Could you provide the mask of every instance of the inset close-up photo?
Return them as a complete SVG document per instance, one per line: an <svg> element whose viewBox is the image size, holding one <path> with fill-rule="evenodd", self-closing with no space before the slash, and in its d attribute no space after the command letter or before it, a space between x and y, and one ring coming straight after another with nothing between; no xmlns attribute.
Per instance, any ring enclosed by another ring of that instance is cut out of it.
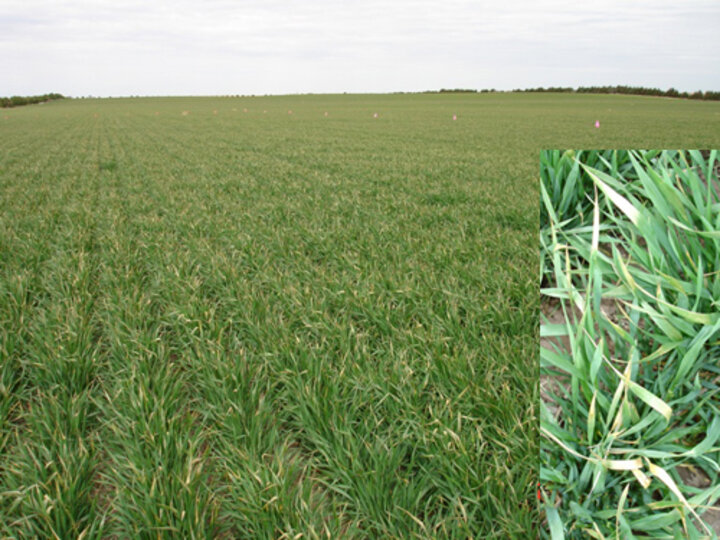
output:
<svg viewBox="0 0 720 540"><path fill-rule="evenodd" d="M540 153L540 272L541 290L540 363L541 393L540 416L541 445L539 499L542 523L540 538L717 538L720 533L720 180L720 156L717 150L545 150Z"/></svg>

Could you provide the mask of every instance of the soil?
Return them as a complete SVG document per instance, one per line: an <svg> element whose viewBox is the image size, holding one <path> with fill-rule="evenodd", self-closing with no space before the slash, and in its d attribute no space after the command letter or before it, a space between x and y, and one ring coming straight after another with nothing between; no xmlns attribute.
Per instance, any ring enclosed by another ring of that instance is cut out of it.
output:
<svg viewBox="0 0 720 540"><path fill-rule="evenodd" d="M710 481L703 471L693 467L687 466L679 466L677 470L680 477L686 485L701 488L706 488L710 486ZM714 508L707 510L702 516L706 524L713 529L716 533L720 535L720 498L713 503Z"/></svg>

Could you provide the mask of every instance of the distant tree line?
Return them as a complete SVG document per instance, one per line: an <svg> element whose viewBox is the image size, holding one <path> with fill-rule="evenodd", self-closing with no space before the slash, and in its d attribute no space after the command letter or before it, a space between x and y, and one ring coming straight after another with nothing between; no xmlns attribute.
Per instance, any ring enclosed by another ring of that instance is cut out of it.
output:
<svg viewBox="0 0 720 540"><path fill-rule="evenodd" d="M479 90L473 89L444 89L444 88L439 90L439 93L477 93L478 91Z"/></svg>
<svg viewBox="0 0 720 540"><path fill-rule="evenodd" d="M515 89L511 92L523 92L540 93L544 92L563 93L574 93L575 89L571 87L536 87L538 88L519 89Z"/></svg>
<svg viewBox="0 0 720 540"><path fill-rule="evenodd" d="M7 108L20 106L41 103L53 100L62 99L65 97L58 93L50 93L36 96L22 96L0 97L0 107Z"/></svg>
<svg viewBox="0 0 720 540"><path fill-rule="evenodd" d="M709 91L681 92L673 88L664 91L657 88L650 88L635 86L628 86L621 85L617 86L591 86L574 88L572 87L540 87L524 89L517 88L510 92L539 93L547 92L558 93L581 93L604 94L618 94L639 95L706 100L720 100L720 92L716 91ZM437 90L430 90L422 92L426 94L449 93L478 93L505 92L494 89L443 89ZM402 94L416 92L395 92Z"/></svg>
<svg viewBox="0 0 720 540"><path fill-rule="evenodd" d="M660 89L635 86L620 86L598 86L578 87L576 90L571 87L541 87L526 89L517 89L512 91L517 92L553 92L576 93L611 94L620 94L654 96L706 100L720 100L720 92L714 91L710 91L680 92L673 88L664 91Z"/></svg>

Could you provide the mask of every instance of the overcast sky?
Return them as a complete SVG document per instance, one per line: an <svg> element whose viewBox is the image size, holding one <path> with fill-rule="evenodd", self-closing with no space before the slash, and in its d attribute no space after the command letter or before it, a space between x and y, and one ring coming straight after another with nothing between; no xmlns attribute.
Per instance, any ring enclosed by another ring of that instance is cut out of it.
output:
<svg viewBox="0 0 720 540"><path fill-rule="evenodd" d="M615 0L575 2L562 1L378 0L130 0L72 1L50 0L0 0L0 95L24 95L57 92L72 96L263 94L414 91L445 88L514 88L622 84L693 90L720 90L720 2L716 0Z"/></svg>

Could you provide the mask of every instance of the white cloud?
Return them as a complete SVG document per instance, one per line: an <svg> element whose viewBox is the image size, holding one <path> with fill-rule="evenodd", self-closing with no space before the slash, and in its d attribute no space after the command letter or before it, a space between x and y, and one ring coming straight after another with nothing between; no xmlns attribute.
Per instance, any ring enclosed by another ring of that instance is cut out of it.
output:
<svg viewBox="0 0 720 540"><path fill-rule="evenodd" d="M0 95L54 91L77 95L271 93L418 90L445 87L504 88L559 85L633 84L685 90L720 89L720 70L715 69L715 52L720 50L720 4L714 1L599 1L582 3L515 1L360 1L305 0L193 1L189 0L144 2L26 0L22 2L0 2L0 54L4 63Z"/></svg>

